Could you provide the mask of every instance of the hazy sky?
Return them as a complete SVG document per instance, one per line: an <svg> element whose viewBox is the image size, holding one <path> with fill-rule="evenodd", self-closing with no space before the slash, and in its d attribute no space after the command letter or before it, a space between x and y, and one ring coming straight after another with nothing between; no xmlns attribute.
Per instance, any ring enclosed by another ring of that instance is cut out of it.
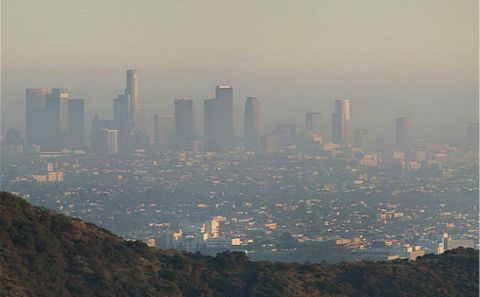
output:
<svg viewBox="0 0 480 297"><path fill-rule="evenodd" d="M412 117L415 126L424 130L440 127L460 134L464 132L467 121L478 119L478 1L474 0L377 0L315 0L309 1L257 0L228 1L118 0L2 0L2 128L15 127L24 128L25 87L68 87L72 97L86 98L88 123L96 110L100 115L111 116L112 99L124 90L126 68L139 69L142 102L146 110L146 124L152 127L153 113L173 113L173 99L185 97L195 99L198 118L202 117L202 99L213 97L215 84L228 83L233 86L240 116L246 96L257 96L262 99L266 130L275 122L303 123L304 112L320 111L330 120L334 99L351 98L353 125L379 131L389 130L397 116Z"/></svg>

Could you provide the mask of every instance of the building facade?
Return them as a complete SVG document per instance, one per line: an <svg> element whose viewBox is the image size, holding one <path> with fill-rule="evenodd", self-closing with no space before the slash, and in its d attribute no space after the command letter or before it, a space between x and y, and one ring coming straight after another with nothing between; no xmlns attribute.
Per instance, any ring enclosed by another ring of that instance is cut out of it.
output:
<svg viewBox="0 0 480 297"><path fill-rule="evenodd" d="M233 88L226 85L220 85L216 87L215 95L216 95L214 99L207 99L204 103L204 123L205 127L204 131L206 140L206 146L208 151L227 151L233 148L234 144L233 113Z"/></svg>
<svg viewBox="0 0 480 297"><path fill-rule="evenodd" d="M85 144L84 111L84 99L70 99L68 107L69 109L69 147L73 149L77 149L84 148Z"/></svg>
<svg viewBox="0 0 480 297"><path fill-rule="evenodd" d="M350 145L350 101L347 99L340 100L335 100L335 107L334 112L332 116L332 142L336 144L340 144L346 146Z"/></svg>

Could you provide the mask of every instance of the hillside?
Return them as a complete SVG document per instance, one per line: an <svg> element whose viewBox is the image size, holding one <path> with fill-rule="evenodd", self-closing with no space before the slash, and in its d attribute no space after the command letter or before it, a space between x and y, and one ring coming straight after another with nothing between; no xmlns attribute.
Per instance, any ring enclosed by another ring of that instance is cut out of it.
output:
<svg viewBox="0 0 480 297"><path fill-rule="evenodd" d="M439 256L428 255L413 262L401 260L383 263L353 263L308 265L261 262L252 262L243 254L226 252L213 257L148 248L144 243L125 241L106 230L85 222L30 205L22 199L3 192L0 196L0 296L270 296L478 296L478 251L470 249L458 249Z"/></svg>

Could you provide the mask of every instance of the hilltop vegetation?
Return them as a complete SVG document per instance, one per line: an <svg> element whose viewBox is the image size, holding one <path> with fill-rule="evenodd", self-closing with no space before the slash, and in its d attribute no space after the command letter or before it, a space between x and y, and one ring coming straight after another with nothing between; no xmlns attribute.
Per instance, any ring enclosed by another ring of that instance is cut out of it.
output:
<svg viewBox="0 0 480 297"><path fill-rule="evenodd" d="M29 205L26 201L3 191L0 198L0 296L266 296L270 297L277 296L478 296L479 258L477 250L461 248L439 256L427 255L414 262L404 260L376 263L367 262L332 264L291 264L248 261L246 254L227 252L211 257L181 252L151 249L142 243L125 241L106 230L82 221Z"/></svg>

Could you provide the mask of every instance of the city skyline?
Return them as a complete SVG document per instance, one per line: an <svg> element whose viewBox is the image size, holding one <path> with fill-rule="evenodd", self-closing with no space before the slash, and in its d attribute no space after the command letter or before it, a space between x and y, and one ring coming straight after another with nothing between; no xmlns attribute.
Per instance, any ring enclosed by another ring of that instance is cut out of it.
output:
<svg viewBox="0 0 480 297"><path fill-rule="evenodd" d="M227 151L237 148L238 144L236 139L234 114L238 112L234 103L234 91L230 85L223 84L215 86L215 99L204 99L203 118L203 132L198 131L194 124L196 120L194 102L190 99L174 99L174 119L173 132L172 125L160 126L158 114L154 115L153 134L145 131L143 127L150 119L143 116L140 99L139 76L136 69L127 69L125 91L112 101L113 119L100 121L96 112L92 122L89 145L85 145L85 106L84 99L71 99L67 88L37 89L26 89L26 151L36 151L31 145L37 145L43 151L90 148L101 155L124 154L140 149L149 149L152 143L156 149L177 149L189 151ZM330 134L325 131L326 124L321 111L306 111L304 128L291 121L276 123L273 129L264 130L262 122L263 110L257 97L247 97L245 101L244 118L243 145L246 150L264 149L269 150L285 149L293 145L311 152L322 150L321 145L337 144L343 147L357 147L366 150L391 151L385 147L393 147L409 156L418 143L414 143L418 133L412 128L411 119L403 117L396 119L396 126L394 134L372 134L364 127L351 125L352 113L350 99L335 99L330 126ZM472 122L467 122L465 145L472 147ZM387 144L392 137L396 137L394 143ZM114 153L105 153L108 147L115 147L107 150ZM163 139L159 138L161 127ZM116 143L108 144L112 138ZM376 144L372 145L374 135ZM302 139L297 138L303 132ZM175 139L175 143L167 144Z"/></svg>
<svg viewBox="0 0 480 297"><path fill-rule="evenodd" d="M479 0L242 0L115 0L7 0L1 1L2 47L0 143L0 210L0 245L7 250L0 268L0 292L10 295L201 296L418 296L475 296L478 282L479 230L479 31Z"/></svg>
<svg viewBox="0 0 480 297"><path fill-rule="evenodd" d="M156 112L151 112L145 113L141 107L134 108L133 105L129 105L132 121L136 121L137 126L143 128L147 132L154 135L153 126L150 119L154 118L155 114L174 115L175 111L171 102L179 99L168 99L170 107ZM243 116L245 108L242 105L245 99L251 97L252 93L244 98L240 98L232 95L232 101L233 111L235 136L242 136L244 132L242 127L244 126ZM387 134L396 131L396 125L389 119L385 126L380 125L384 128L379 129L374 126L375 119L369 121L367 120L362 123L354 119L359 117L356 111L356 117L349 121L351 126L353 121L353 126L364 128L377 134ZM280 122L292 122L303 129L308 130L307 123L303 117L310 112L300 111L289 118L285 117L281 120L282 117L274 118L270 118L270 122L264 126L268 129L274 129L275 125ZM91 107L97 104L87 99L83 99L88 107L89 113L92 117L96 114L100 114L104 117L111 115L116 116L114 111L101 113ZM332 130L332 123L323 117L323 114L327 114L331 111L330 107L324 110L320 110L312 113L322 114L322 123L323 129ZM204 132L203 113L200 117L196 117L193 123L195 132ZM204 110L205 99L197 98L192 98L193 108L197 110ZM331 107L331 102L340 99L324 98L319 101L319 106L325 106L327 101ZM27 125L23 125L25 130L17 126L7 125L3 126L4 130L12 127L21 130L25 135L28 134L27 130ZM429 130L417 124L416 127L418 133L428 135ZM431 130L437 133L446 132L451 134L452 130L446 130L437 125L437 129ZM461 135L457 134L452 138L458 140L464 138L465 131L460 131ZM392 118L397 118L401 116L405 117L405 113L392 114ZM362 113L364 117L376 114L375 111ZM476 119L468 120L466 119L461 128L463 130L466 123L476 121ZM130 96L126 88L124 94L120 94L117 99L123 96ZM91 128L87 117L86 122L85 129ZM349 137L351 142L353 141L352 136L353 131L351 131ZM140 123L133 118L142 118ZM46 88L39 88L35 89L29 88L33 90L41 90ZM361 109L356 104L354 109ZM137 77L137 71L135 68L135 77ZM223 85L217 83L217 87ZM414 118L416 122L420 119ZM141 99L136 99L139 103ZM179 98L178 95L173 98ZM140 107L140 103L136 104ZM71 88L64 88L69 90ZM351 101L349 97L348 101ZM356 102L355 98L353 101Z"/></svg>
<svg viewBox="0 0 480 297"><path fill-rule="evenodd" d="M2 63L2 135L11 127L25 131L25 118L13 115L24 109L23 91L26 87L58 86L68 87L71 93L90 102L84 111L88 120L98 113L103 117L111 117L110 100L124 89L122 72L130 67L138 69L142 77L140 98L146 118L153 118L154 114L173 113L172 99L193 98L196 111L201 109L202 100L212 97L211 88L226 82L232 84L236 90L234 100L237 136L243 131L243 98L256 95L270 108L264 110L265 127L273 129L276 122L292 121L301 128L305 110L330 110L331 99L350 98L356 109L352 124L363 126L374 134L396 129L391 118L408 117L413 119L418 131L429 134L445 131L455 138L464 133L464 123L476 121L478 117L478 24L476 1L426 1L402 3L368 0L360 4L355 1L326 1L295 3L252 2L245 1L229 10L230 4L216 1L201 4L167 1L148 5L144 2L132 7L129 1L117 1L115 7L116 15L107 17L110 6L86 1L69 5L70 1L46 0L40 5L33 3L35 10L24 9L29 1L6 1L2 3L3 30ZM124 42L124 35L135 37L133 43ZM152 124L145 122L145 129L152 134ZM112 34L116 28L122 28L122 34ZM224 46L213 46L220 40L225 40ZM43 41L37 42L35 36L44 36ZM136 15L135 22L126 16ZM429 113L428 120L423 116L427 109ZM84 21L85 14L89 14L89 22ZM77 32L77 37L72 38L71 32ZM48 17L54 11L56 18ZM68 29L61 24L69 23Z"/></svg>

